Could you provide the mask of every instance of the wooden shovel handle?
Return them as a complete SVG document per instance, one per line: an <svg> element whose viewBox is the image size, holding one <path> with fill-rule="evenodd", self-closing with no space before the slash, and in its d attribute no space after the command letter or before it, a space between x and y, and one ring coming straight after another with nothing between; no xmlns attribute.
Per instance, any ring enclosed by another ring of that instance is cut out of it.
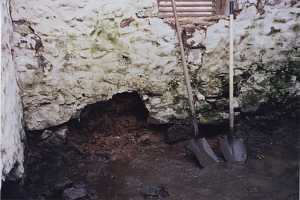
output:
<svg viewBox="0 0 300 200"><path fill-rule="evenodd" d="M234 131L234 110L233 99L234 93L233 95L234 85L234 79L233 81L234 75L234 69L233 52L233 14L230 14L230 47L229 52L230 50L229 67L229 120L230 132L233 133Z"/></svg>
<svg viewBox="0 0 300 200"><path fill-rule="evenodd" d="M181 29L180 25L178 21L178 16L177 14L175 0L172 0L172 5L175 22L177 34L178 42L179 40L180 51L182 59L182 65L185 79L188 97L190 108L193 119L193 123L195 131L195 136L197 136L199 131L198 130L198 125L196 119L195 106L194 108L192 89L191 84L191 80L189 74L186 62L184 48L182 39L181 34Z"/></svg>

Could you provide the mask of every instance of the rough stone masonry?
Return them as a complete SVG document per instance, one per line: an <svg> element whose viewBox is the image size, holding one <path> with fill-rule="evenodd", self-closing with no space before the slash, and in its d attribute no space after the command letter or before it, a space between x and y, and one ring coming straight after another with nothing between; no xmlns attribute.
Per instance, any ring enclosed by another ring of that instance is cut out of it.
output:
<svg viewBox="0 0 300 200"><path fill-rule="evenodd" d="M61 124L76 116L85 105L108 99L114 94L127 91L138 91L143 98L152 117L165 121L175 118L185 118L188 113L185 89L174 29L158 17L156 0L106 0L100 1L90 0L78 1L66 0L60 1L12 0L12 14L14 29L14 58L17 66L21 84L26 126L29 130L37 130ZM292 0L253 1L239 0L239 13L235 21L235 75L236 105L242 113L257 110L261 104L271 101L279 101L299 95L299 63L293 60L299 53L300 41L299 37L300 31L299 21L300 11L300 2ZM190 47L187 51L192 82L196 96L196 103L199 120L204 123L208 123L228 119L227 105L229 41L228 20L222 19L215 24L204 29L196 28L185 42Z"/></svg>

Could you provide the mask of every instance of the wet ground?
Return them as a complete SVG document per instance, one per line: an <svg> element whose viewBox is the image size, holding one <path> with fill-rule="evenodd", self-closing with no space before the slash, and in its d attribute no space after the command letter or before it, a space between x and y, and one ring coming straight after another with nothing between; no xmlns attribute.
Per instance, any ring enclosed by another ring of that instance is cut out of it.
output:
<svg viewBox="0 0 300 200"><path fill-rule="evenodd" d="M248 148L249 158L245 164L234 164L226 163L216 164L201 169L199 165L190 153L185 148L188 136L170 144L166 144L167 127L154 128L145 122L147 112L144 107L134 100L122 102L123 106L119 106L118 97L110 102L103 103L86 108L81 117L80 122L70 122L61 127L57 127L47 131L30 133L28 141L28 152L26 166L27 175L24 182L24 188L17 192L5 189L4 199L20 198L25 199L59 199L74 200L78 199L101 200L132 200L155 199L178 200L245 200L249 199L274 200L298 200L299 180L299 139L299 126L296 118L287 119L283 118L275 121L267 121L253 118L240 120L239 133L245 140ZM222 134L222 129L216 128L213 135L209 140L217 149L216 130ZM204 129L206 136L211 129Z"/></svg>

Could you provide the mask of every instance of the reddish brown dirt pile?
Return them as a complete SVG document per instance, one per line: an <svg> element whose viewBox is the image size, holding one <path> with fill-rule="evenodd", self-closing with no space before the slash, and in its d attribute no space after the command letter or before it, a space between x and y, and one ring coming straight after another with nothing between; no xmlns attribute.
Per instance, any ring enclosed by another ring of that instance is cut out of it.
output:
<svg viewBox="0 0 300 200"><path fill-rule="evenodd" d="M139 151L139 146L146 146L154 144L159 142L160 138L158 134L152 131L144 129L144 127L135 117L131 116L122 116L112 121L108 121L110 124L109 128L104 131L97 131L93 132L86 143L82 144L83 151L92 154L99 152L105 152L110 155L112 160L124 160L133 158L135 154Z"/></svg>
<svg viewBox="0 0 300 200"><path fill-rule="evenodd" d="M159 133L145 129L148 112L146 108L138 94L134 92L128 93L130 92L114 95L112 99L108 101L95 104L89 105L83 111L80 119L81 133L79 134L88 135L87 142L81 145L81 150L86 153L95 154L102 152L109 154L112 160L124 160L133 158L135 153L139 152L139 146L147 146L156 143L160 141Z"/></svg>

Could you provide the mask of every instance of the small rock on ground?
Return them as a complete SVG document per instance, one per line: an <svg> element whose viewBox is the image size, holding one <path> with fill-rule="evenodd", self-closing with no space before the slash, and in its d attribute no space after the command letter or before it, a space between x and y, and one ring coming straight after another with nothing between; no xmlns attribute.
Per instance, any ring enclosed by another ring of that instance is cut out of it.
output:
<svg viewBox="0 0 300 200"><path fill-rule="evenodd" d="M143 187L141 191L142 196L146 198L147 199L152 198L150 199L157 198L165 198L169 196L170 196L168 192L165 188L166 187L161 186L151 185L147 185Z"/></svg>
<svg viewBox="0 0 300 200"><path fill-rule="evenodd" d="M79 187L74 187L68 188L63 191L63 199L66 200L75 200L80 199L86 196L87 196L87 192L85 188L86 187L81 186Z"/></svg>

